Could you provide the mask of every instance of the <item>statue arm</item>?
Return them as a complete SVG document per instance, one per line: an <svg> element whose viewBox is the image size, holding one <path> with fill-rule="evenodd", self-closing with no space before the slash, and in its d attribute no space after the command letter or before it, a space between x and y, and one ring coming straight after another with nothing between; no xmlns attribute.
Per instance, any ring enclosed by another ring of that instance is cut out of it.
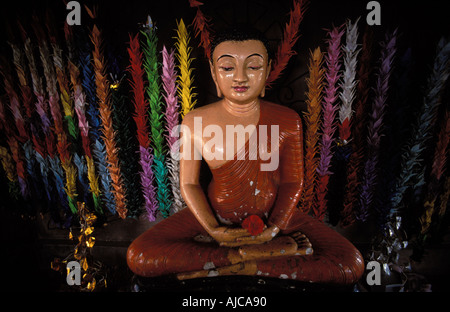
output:
<svg viewBox="0 0 450 312"><path fill-rule="evenodd" d="M199 182L201 162L201 138L196 138L191 131L183 132L183 127L181 128L180 149L180 187L181 193L188 207L192 213L205 230L219 243L234 242L238 239L243 237L250 236L247 230L240 228L230 228L220 225L213 213L206 196ZM184 128L188 130L193 129L193 121L192 114L187 114L183 121ZM197 145L195 143L197 139Z"/></svg>
<svg viewBox="0 0 450 312"><path fill-rule="evenodd" d="M304 176L303 153L303 137L301 119L297 114L294 129L285 140L280 148L280 182L278 196L268 221L268 225L276 225L283 231L288 225L290 217L297 211L297 203L299 202L302 191Z"/></svg>

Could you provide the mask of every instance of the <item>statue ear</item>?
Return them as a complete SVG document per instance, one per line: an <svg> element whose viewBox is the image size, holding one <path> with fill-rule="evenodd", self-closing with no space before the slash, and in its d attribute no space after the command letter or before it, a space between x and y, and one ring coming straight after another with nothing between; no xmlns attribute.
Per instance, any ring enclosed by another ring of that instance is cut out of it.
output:
<svg viewBox="0 0 450 312"><path fill-rule="evenodd" d="M217 82L216 76L213 63L211 59L210 62L210 67L211 75L215 84L217 93L217 95L220 99L223 96L221 91Z"/></svg>

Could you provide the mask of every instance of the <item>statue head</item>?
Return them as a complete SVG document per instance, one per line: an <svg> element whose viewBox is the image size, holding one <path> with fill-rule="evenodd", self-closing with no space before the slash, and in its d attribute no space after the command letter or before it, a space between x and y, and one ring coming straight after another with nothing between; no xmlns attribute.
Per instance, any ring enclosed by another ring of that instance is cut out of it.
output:
<svg viewBox="0 0 450 312"><path fill-rule="evenodd" d="M215 83L218 95L236 103L247 103L265 95L265 87L266 81L269 75L271 64L271 56L269 44L262 34L255 30L248 28L235 28L217 34L214 39L211 46L211 54L210 65L212 77Z"/></svg>

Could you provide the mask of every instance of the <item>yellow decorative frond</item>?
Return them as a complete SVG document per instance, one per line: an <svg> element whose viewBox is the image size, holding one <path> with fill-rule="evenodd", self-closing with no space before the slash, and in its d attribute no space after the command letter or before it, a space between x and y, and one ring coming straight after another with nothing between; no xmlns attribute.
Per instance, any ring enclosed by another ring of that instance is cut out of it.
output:
<svg viewBox="0 0 450 312"><path fill-rule="evenodd" d="M194 78L193 75L193 70L191 67L193 59L190 55L193 48L189 46L190 39L188 31L182 19L177 24L177 41L175 45L177 49L177 56L179 72L178 79L178 95L180 99L181 105L181 113L182 119L190 111L193 109L197 101L195 98L197 93L193 93L193 86L192 86Z"/></svg>

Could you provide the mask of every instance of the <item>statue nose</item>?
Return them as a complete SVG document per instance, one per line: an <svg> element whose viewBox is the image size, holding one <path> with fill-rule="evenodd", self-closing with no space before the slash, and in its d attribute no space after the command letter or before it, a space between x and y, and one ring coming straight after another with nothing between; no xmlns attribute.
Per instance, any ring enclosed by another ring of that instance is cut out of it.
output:
<svg viewBox="0 0 450 312"><path fill-rule="evenodd" d="M244 82L248 80L248 78L244 69L242 68L237 68L234 77L234 81L239 82Z"/></svg>

